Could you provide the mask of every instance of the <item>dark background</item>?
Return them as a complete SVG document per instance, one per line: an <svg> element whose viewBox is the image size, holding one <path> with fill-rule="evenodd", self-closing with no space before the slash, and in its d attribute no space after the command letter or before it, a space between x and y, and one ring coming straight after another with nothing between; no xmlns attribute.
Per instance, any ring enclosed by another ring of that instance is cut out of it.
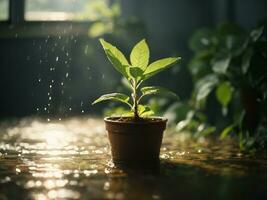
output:
<svg viewBox="0 0 267 200"><path fill-rule="evenodd" d="M17 117L31 115L69 115L85 113L99 113L103 105L91 106L90 102L99 95L106 92L113 92L120 83L120 76L116 73L108 62L100 46L97 38L90 38L87 33L91 23L83 22L28 22L14 19L7 22L0 22L0 85L1 89L0 102L0 118ZM188 40L195 30L202 27L215 27L220 23L226 21L233 21L246 28L254 28L259 21L266 19L267 11L267 0L262 0L143 0L121 0L122 19L134 17L138 20L139 26L129 27L124 31L116 35L109 34L104 37L129 54L133 44L145 37L150 45L152 60L156 58L174 55L178 55L183 58L180 66L166 72L151 81L167 87L174 90L183 98L187 98L190 94L192 87L190 76L186 66L191 53L188 48ZM20 1L13 0L11 5L20 6Z"/></svg>

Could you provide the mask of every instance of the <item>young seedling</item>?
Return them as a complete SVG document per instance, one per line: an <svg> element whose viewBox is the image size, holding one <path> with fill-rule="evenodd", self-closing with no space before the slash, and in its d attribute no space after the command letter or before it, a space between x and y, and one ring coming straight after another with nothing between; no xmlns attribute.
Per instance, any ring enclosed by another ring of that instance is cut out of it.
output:
<svg viewBox="0 0 267 200"><path fill-rule="evenodd" d="M157 86L148 86L140 88L142 83L146 80L157 74L157 73L168 68L179 61L181 57L174 57L164 58L153 62L149 64L150 51L145 39L142 40L134 46L131 52L130 57L130 62L126 59L122 52L114 46L102 39L99 40L109 60L115 69L123 75L128 82L130 86L131 90L131 98L127 95L120 93L114 93L106 94L101 96L92 103L93 104L108 100L112 100L121 102L125 104L130 107L131 112L129 115L134 117L134 120L140 120L142 117L152 115L153 111L150 110L148 106L144 106L140 104L142 98L148 95L160 94L160 93L173 95L173 96L177 97L177 95L165 88Z"/></svg>

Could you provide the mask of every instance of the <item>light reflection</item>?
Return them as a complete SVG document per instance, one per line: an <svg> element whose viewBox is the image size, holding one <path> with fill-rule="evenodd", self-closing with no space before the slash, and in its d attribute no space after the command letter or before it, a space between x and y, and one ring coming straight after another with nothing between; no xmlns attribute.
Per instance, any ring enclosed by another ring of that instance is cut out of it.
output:
<svg viewBox="0 0 267 200"><path fill-rule="evenodd" d="M0 157L1 155L0 164L4 171L2 178L0 172L0 183L13 182L27 190L33 199L78 199L84 197L83 191L89 192L97 197L101 193L105 197L117 198L117 199L126 197L119 190L124 187L123 183L128 184L127 174L126 172L116 168L113 162L108 162L110 158L109 150L104 128L102 121L84 118L62 119L61 121L51 119L50 124L43 120L26 120L4 130L0 137ZM168 163L162 167L170 170L171 175L175 175L174 170L172 173L172 166L176 168L181 165L185 165L204 170L208 173L215 173L240 175L246 175L248 167L244 167L240 161L245 156L235 151L234 152L220 149L227 147L220 145L214 145L213 148L205 148L207 141L201 141L198 147L195 143L193 147L188 145L185 140L176 139L176 136L181 138L179 134L165 135L163 146L161 150L161 159L162 163ZM153 193L148 197L156 199L162 197L157 193ZM251 163L259 166L263 166L253 160ZM119 181L112 182L115 179Z"/></svg>

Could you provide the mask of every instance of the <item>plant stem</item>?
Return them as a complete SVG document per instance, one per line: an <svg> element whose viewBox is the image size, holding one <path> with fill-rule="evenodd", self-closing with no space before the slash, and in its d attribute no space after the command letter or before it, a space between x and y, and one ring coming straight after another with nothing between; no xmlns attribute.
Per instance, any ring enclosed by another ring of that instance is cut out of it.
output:
<svg viewBox="0 0 267 200"><path fill-rule="evenodd" d="M134 81L133 88L132 99L133 97L133 103L134 119L136 120L140 119L138 112L138 103L137 90L137 86L136 81Z"/></svg>

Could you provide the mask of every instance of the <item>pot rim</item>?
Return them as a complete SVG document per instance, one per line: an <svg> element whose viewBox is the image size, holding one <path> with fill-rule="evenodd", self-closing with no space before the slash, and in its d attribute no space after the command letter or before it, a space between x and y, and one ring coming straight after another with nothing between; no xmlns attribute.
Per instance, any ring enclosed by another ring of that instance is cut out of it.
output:
<svg viewBox="0 0 267 200"><path fill-rule="evenodd" d="M119 121L115 119L127 118L129 117L106 117L105 116L104 121L109 123L124 124L152 124L165 123L169 120L168 119L164 117L154 116L153 117L149 117L146 119L157 119L161 121L149 121L145 122L131 121Z"/></svg>

